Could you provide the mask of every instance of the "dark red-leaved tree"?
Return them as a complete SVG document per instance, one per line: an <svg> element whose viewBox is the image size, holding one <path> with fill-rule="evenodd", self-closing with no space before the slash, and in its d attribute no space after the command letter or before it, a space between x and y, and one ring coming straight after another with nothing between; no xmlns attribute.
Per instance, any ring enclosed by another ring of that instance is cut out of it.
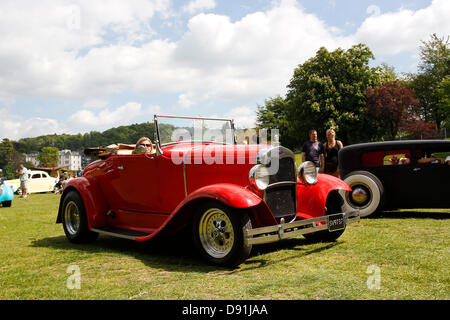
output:
<svg viewBox="0 0 450 320"><path fill-rule="evenodd" d="M400 81L393 81L378 86L374 88L370 87L366 89L367 105L368 111L380 124L381 129L384 130L386 136L390 139L394 140L397 135L398 131L406 125L412 123L410 120L414 118L412 115L412 108L418 104L413 95L412 91L407 89Z"/></svg>
<svg viewBox="0 0 450 320"><path fill-rule="evenodd" d="M410 134L412 138L417 139L426 139L436 137L438 132L436 124L432 123L428 123L422 120L417 114L413 113L409 113L401 123L400 130L404 131Z"/></svg>

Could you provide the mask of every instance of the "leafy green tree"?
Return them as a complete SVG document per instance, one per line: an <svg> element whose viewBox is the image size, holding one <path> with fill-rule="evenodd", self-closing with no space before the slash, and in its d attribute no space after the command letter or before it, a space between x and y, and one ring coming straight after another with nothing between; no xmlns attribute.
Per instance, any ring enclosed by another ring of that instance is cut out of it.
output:
<svg viewBox="0 0 450 320"><path fill-rule="evenodd" d="M447 79L450 78L450 50L449 37L440 38L434 33L430 40L426 42L422 41L423 46L420 46L420 62L418 66L419 72L417 75L410 75L409 87L415 90L415 96L419 102L417 112L425 121L435 123L438 129L449 120L448 116L449 102L445 98L445 86L448 85Z"/></svg>
<svg viewBox="0 0 450 320"><path fill-rule="evenodd" d="M6 138L4 138L0 144L0 168L2 168L11 162L13 156L14 148L12 141Z"/></svg>
<svg viewBox="0 0 450 320"><path fill-rule="evenodd" d="M273 129L278 129L280 136L280 141L282 141L284 145L287 145L295 143L289 134L289 123L287 115L288 108L287 105L287 101L280 96L276 97L268 99L266 98L264 106L258 106L257 113L257 126L262 128ZM270 133L272 132L268 131L268 139L271 139Z"/></svg>
<svg viewBox="0 0 450 320"><path fill-rule="evenodd" d="M447 77L441 82L436 91L436 96L438 97L439 101L438 105L439 109L439 111L441 114L443 118L443 126L448 127L450 127L450 77Z"/></svg>
<svg viewBox="0 0 450 320"><path fill-rule="evenodd" d="M289 121L288 133L294 140L289 142L291 148L300 146L308 137L308 131L315 128L320 136L324 136L327 127L334 127L338 133L338 138L346 143L352 143L376 139L372 134L377 131L368 114L366 107L365 91L367 87L377 85L380 81L379 69L370 68L369 63L374 57L370 49L364 44L354 45L349 50L338 49L330 53L326 48L320 48L316 55L294 70L294 74L288 86L286 101L287 110L286 114Z"/></svg>
<svg viewBox="0 0 450 320"><path fill-rule="evenodd" d="M56 167L58 164L58 148L52 147L43 147L41 152L37 155L37 160L39 161L40 165L40 166L47 167Z"/></svg>

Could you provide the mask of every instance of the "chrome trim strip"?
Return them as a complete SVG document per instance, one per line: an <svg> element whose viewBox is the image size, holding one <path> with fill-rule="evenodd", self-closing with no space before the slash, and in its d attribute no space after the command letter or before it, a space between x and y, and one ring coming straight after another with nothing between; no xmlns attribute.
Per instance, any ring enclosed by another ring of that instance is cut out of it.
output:
<svg viewBox="0 0 450 320"><path fill-rule="evenodd" d="M102 230L94 228L89 229L94 232L95 232L106 235L122 238L130 240L134 240L137 238L133 236L129 236L116 233Z"/></svg>
<svg viewBox="0 0 450 320"><path fill-rule="evenodd" d="M277 187L279 186L295 184L296 186L297 182L291 181L281 181L283 182L278 182L268 185L266 189L265 190L269 189L273 187Z"/></svg>
<svg viewBox="0 0 450 320"><path fill-rule="evenodd" d="M297 237L299 235L315 232L328 229L328 216L323 216L315 218L296 221L289 223L281 223L276 225L247 230L244 233L244 241L246 245L261 244L275 242L284 239ZM354 211L347 213L343 213L346 225L360 221L360 216L359 211ZM320 226L316 225L317 222L323 222L327 223ZM295 229L306 225L311 225L300 229Z"/></svg>
<svg viewBox="0 0 450 320"><path fill-rule="evenodd" d="M196 146L198 147L194 147L187 151L183 154L183 160L182 158L183 164L183 176L184 182L185 196L186 198L188 194L187 187L187 181L186 164L186 156L195 149L201 148L203 146Z"/></svg>

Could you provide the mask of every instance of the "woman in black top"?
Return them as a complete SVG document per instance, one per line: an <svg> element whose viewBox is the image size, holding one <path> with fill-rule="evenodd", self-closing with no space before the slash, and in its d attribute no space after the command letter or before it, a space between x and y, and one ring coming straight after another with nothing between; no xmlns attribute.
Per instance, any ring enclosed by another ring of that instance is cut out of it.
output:
<svg viewBox="0 0 450 320"><path fill-rule="evenodd" d="M340 178L339 170L338 165L338 153L341 148L343 148L343 145L341 141L335 139L336 134L333 127L326 131L327 141L324 145L325 161L325 173Z"/></svg>

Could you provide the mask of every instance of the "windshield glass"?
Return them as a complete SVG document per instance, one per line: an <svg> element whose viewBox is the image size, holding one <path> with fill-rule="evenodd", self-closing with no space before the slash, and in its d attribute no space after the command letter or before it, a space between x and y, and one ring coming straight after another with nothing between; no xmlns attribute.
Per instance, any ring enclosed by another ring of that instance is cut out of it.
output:
<svg viewBox="0 0 450 320"><path fill-rule="evenodd" d="M230 144L234 144L234 133L232 120L222 119L190 118L186 117L154 116L157 120L160 145L177 142L185 142L200 141L220 143Z"/></svg>

